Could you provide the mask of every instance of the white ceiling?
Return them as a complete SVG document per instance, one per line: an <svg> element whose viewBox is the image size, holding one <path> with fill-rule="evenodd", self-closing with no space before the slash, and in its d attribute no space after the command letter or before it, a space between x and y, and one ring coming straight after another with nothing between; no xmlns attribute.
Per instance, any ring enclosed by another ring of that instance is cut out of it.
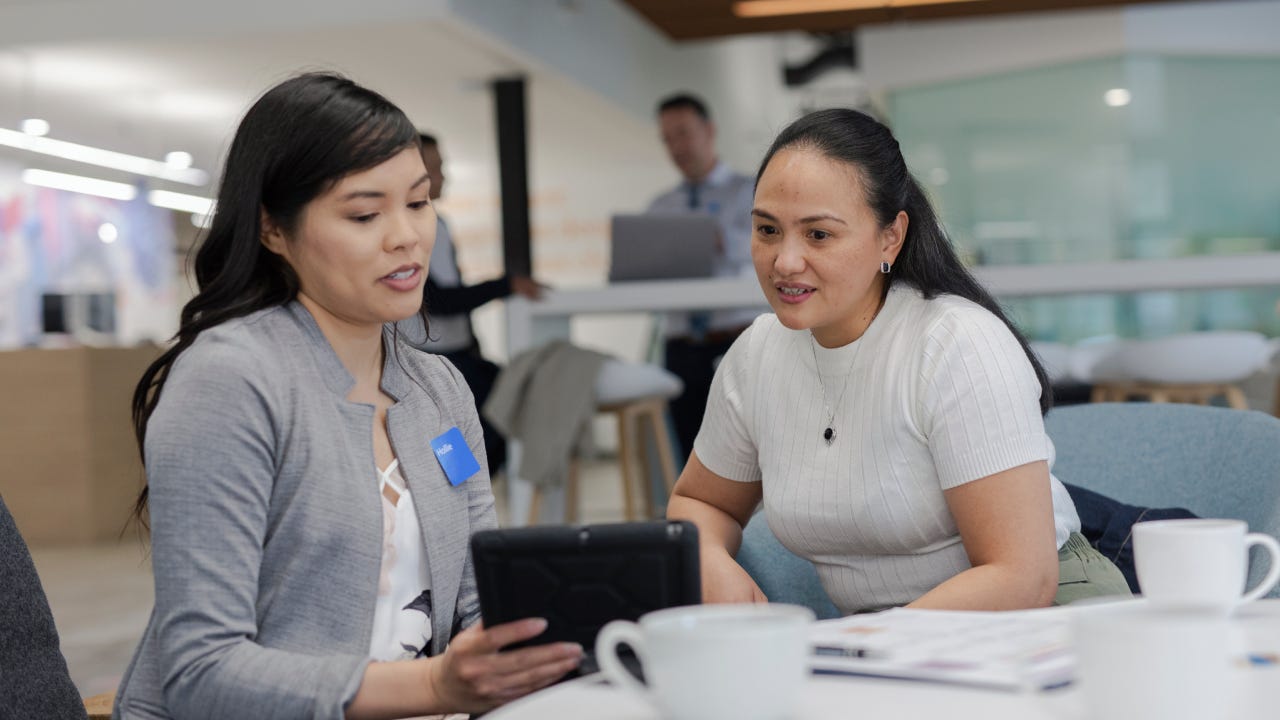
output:
<svg viewBox="0 0 1280 720"><path fill-rule="evenodd" d="M193 154L197 166L213 172L241 114L261 91L299 70L320 69L337 70L380 91L402 107L416 123L445 137L455 154L482 160L492 156L492 111L486 81L521 70L514 61L443 20L388 25L323 29L290 33L244 34L173 41L139 39L0 48L0 127L16 128L24 117L39 116L51 122L51 137L160 159L169 150L185 150ZM63 169L64 165L16 150L0 149L0 155L27 164ZM0 0L10 4L25 0Z"/></svg>

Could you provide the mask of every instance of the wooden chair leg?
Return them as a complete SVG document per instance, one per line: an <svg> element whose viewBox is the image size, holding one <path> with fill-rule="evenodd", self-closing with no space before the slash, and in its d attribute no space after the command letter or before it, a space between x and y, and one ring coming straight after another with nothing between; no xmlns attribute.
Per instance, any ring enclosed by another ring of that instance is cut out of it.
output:
<svg viewBox="0 0 1280 720"><path fill-rule="evenodd" d="M666 402L658 401L655 408L655 412L650 416L668 499L670 498L676 479L676 475L673 449L671 445L667 425L665 420Z"/></svg>
<svg viewBox="0 0 1280 720"><path fill-rule="evenodd" d="M624 509L624 516L627 521L634 521L636 517L633 482L630 464L632 454L631 447L631 438L633 434L633 425L629 412L624 408L617 412L619 431L619 465L621 474Z"/></svg>
<svg viewBox="0 0 1280 720"><path fill-rule="evenodd" d="M648 421L653 412L651 403L646 403L636 408L633 418L633 429L635 433L635 446L637 451L641 473L638 484L641 490L644 519L651 520L655 518L652 483L652 464L649 457L649 448L646 437Z"/></svg>
<svg viewBox="0 0 1280 720"><path fill-rule="evenodd" d="M110 720L115 696L115 691L110 691L82 699L89 720Z"/></svg>
<svg viewBox="0 0 1280 720"><path fill-rule="evenodd" d="M1242 390L1237 386L1233 385L1229 385L1224 388L1225 395L1229 406L1236 409L1246 410L1249 409L1246 398Z"/></svg>
<svg viewBox="0 0 1280 720"><path fill-rule="evenodd" d="M578 519L579 503L579 460L576 456L570 460L567 478L565 484L565 522L570 523L576 523Z"/></svg>
<svg viewBox="0 0 1280 720"><path fill-rule="evenodd" d="M1091 391L1090 402L1095 403L1106 402L1116 400L1112 396L1112 386L1106 383L1098 383L1093 386Z"/></svg>
<svg viewBox="0 0 1280 720"><path fill-rule="evenodd" d="M532 526L538 524L543 494L541 487L534 483L531 493L527 525Z"/></svg>

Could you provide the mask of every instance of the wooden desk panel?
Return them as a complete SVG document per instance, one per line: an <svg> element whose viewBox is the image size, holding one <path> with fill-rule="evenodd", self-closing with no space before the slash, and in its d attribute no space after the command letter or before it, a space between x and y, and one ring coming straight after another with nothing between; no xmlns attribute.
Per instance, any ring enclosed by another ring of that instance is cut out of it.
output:
<svg viewBox="0 0 1280 720"><path fill-rule="evenodd" d="M26 541L31 545L112 541L120 534L144 477L132 433L129 404L133 389L144 368L158 355L157 347L36 349L0 352L0 491Z"/></svg>

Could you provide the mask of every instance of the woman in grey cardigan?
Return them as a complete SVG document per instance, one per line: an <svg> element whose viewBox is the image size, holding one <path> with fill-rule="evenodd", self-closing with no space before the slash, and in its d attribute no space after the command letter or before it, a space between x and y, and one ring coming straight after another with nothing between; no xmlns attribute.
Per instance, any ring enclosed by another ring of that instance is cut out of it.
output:
<svg viewBox="0 0 1280 720"><path fill-rule="evenodd" d="M371 718L482 711L544 686L576 666L583 652L577 645L553 644L500 653L501 646L538 635L546 625L539 619L482 628L468 547L471 532L496 525L480 427L469 390L456 370L441 358L412 349L393 325L419 311L436 222L414 126L384 98L339 76L308 73L268 90L243 119L228 155L213 222L194 263L199 292L184 308L176 344L145 372L134 397L134 418L148 478L138 512L149 511L157 601L148 626L118 693L114 715L124 718Z"/></svg>

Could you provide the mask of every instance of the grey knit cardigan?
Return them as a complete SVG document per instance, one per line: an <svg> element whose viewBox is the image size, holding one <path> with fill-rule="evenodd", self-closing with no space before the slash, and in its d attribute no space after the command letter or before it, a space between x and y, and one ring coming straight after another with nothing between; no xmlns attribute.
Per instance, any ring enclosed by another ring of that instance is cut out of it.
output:
<svg viewBox="0 0 1280 720"><path fill-rule="evenodd" d="M295 302L228 322L202 333L174 364L146 433L145 462L149 486L155 606L146 631L119 689L114 713L117 718L339 718L355 695L367 665L382 552L381 509L372 442L374 406L346 400L354 383L307 310ZM397 340L388 325L382 389L397 402L387 412L387 429L421 524L433 597L433 654L441 652L454 631L480 619L468 541L472 532L497 525L480 427L469 388L452 364ZM455 425L482 466L479 472L458 486L450 485L429 443Z"/></svg>

